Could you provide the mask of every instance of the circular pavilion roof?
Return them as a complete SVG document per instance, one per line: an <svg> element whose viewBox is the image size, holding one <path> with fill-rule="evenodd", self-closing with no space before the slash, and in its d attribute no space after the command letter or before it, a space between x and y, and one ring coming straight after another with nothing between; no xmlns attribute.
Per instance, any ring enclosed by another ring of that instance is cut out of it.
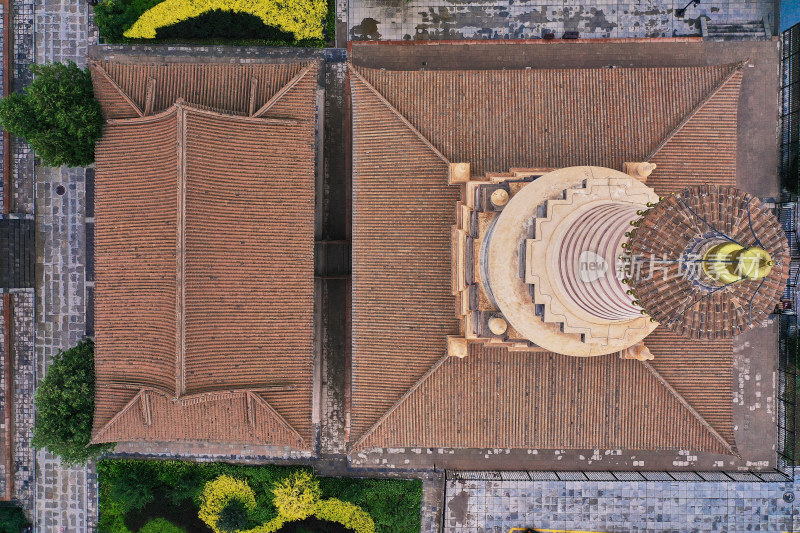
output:
<svg viewBox="0 0 800 533"><path fill-rule="evenodd" d="M584 299L588 293L578 291L573 295L567 294L559 278L580 276L579 268L567 272L561 259L566 256L577 261L583 248L562 249L561 244L571 233L576 218L581 216L586 208L616 204L631 208L624 220L635 219L637 210L646 209L646 203L658 201L657 194L641 182L624 173L608 168L586 166L561 168L545 174L524 186L509 200L484 239L480 254L481 278L484 288L511 328L523 338L556 353L577 356L593 356L619 352L639 342L655 329L656 324L644 315L601 318L575 305L575 298ZM620 238L604 238L608 225L599 223L592 226L598 231L580 234L588 240L603 237L599 242L610 245L616 250ZM623 252L621 247L609 256L596 257L609 263L610 275L615 275L614 255ZM598 276L585 282L590 283L606 278ZM630 227L626 221L619 237ZM600 251L597 247L586 246L590 250ZM623 297L627 297L623 288L619 287ZM541 305L541 312L537 312L537 305ZM608 283L616 282L615 276Z"/></svg>
<svg viewBox="0 0 800 533"><path fill-rule="evenodd" d="M757 324L773 309L784 289L789 270L788 244L780 222L755 196L732 187L706 186L692 187L667 197L643 215L628 244L631 260L630 283L640 305L662 326L682 335L699 339L711 339L732 337ZM764 279L743 279L728 283L714 282L703 275L703 251L720 242L735 242L746 248L764 248L775 264Z"/></svg>

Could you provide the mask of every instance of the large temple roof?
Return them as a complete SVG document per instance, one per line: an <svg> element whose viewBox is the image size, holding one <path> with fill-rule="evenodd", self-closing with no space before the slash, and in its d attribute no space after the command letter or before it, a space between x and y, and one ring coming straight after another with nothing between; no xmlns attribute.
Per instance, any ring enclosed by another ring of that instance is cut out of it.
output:
<svg viewBox="0 0 800 533"><path fill-rule="evenodd" d="M454 448L553 448L686 449L735 456L732 408L732 344L730 339L691 344L667 331L657 330L644 341L656 358L653 362L622 361L617 354L581 360L545 352L519 353L473 346L461 361L445 357L446 336L459 333L451 287L452 267L449 242L460 191L447 183L448 163L469 162L474 176L519 167L553 168L589 164L620 168L625 161L651 161L659 164L646 183L662 195L696 182L735 185L738 99L742 78L741 63L705 67L451 71L396 71L351 67L353 106L353 353L352 436L355 451L408 446ZM714 141L686 145L698 137Z"/></svg>
<svg viewBox="0 0 800 533"><path fill-rule="evenodd" d="M94 442L198 440L276 445L309 451L312 445L313 255L316 63L277 65L123 65L105 62L91 65L95 90L108 122L96 153L96 404Z"/></svg>

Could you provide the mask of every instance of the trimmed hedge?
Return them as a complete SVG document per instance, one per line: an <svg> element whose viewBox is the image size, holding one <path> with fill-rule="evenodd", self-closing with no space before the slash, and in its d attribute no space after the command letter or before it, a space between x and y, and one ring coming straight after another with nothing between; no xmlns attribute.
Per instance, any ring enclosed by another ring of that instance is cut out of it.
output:
<svg viewBox="0 0 800 533"><path fill-rule="evenodd" d="M225 474L246 481L255 494L256 507L250 514L251 524L261 524L258 531L265 533L269 522L277 532L286 520L279 516L272 491L274 484L296 472L312 472L308 467L267 465L259 466L222 463L200 463L175 461L102 460L98 464L98 477L100 485L100 516L99 533L130 533L125 526L125 518L128 512L117 497L130 492L126 485L141 486L144 479L144 489L176 506L192 501L198 510L201 504L201 496L205 483ZM417 480L331 478L318 478L322 500L333 498L359 506L373 519L377 533L419 533L422 484ZM179 525L185 524L173 519Z"/></svg>
<svg viewBox="0 0 800 533"><path fill-rule="evenodd" d="M215 533L233 533L229 530L220 528L219 523L222 512L234 501L241 502L248 513L256 509L255 494L246 481L226 475L222 475L216 479L206 483L200 497L201 501L199 516Z"/></svg>
<svg viewBox="0 0 800 533"><path fill-rule="evenodd" d="M200 40L209 38L214 39L232 40L239 39L257 39L269 42L283 42L290 43L295 41L293 34L274 27L265 25L262 20L254 15L246 13L237 13L229 11L214 10L170 26L162 27L157 30L155 39L158 41L187 39Z"/></svg>
<svg viewBox="0 0 800 533"><path fill-rule="evenodd" d="M357 533L375 533L375 525L369 514L356 505L333 498L322 500L318 479L306 471L298 471L275 483L272 492L274 496L273 503L279 512L278 517L249 529L239 527L221 529L222 514L231 502L242 501L249 511L255 500L251 490L245 481L237 480L226 476L222 476L206 484L201 498L203 502L199 514L200 518L213 529L215 533L273 533L286 523L302 520L311 516L324 521L339 523Z"/></svg>
<svg viewBox="0 0 800 533"><path fill-rule="evenodd" d="M265 25L277 27L284 31L293 33L296 39L321 39L323 35L323 23L326 12L326 0L294 0L290 2L282 2L278 0L164 0L141 14L134 24L123 33L124 37L151 39L155 38L157 29L168 26L217 10L252 14L261 19Z"/></svg>
<svg viewBox="0 0 800 533"><path fill-rule="evenodd" d="M285 517L287 521L301 520L314 513L316 502L320 499L321 493L318 480L310 473L306 471L299 471L291 474L287 477L275 483L272 491L274 498L273 503L281 516Z"/></svg>
<svg viewBox="0 0 800 533"><path fill-rule="evenodd" d="M247 46L277 46L322 47L335 39L335 0L312 0L322 3L322 16L325 20L317 37L297 39L293 32L274 26L266 25L258 16L245 12L237 12L214 9L173 24L157 28L154 37L146 39L126 37L125 32L132 28L143 14L161 3L161 0L102 0L95 8L95 18L103 43L126 43L221 44Z"/></svg>
<svg viewBox="0 0 800 533"><path fill-rule="evenodd" d="M344 502L340 500L331 498L317 502L313 513L316 518L339 523L357 533L375 533L376 530L374 522L368 513L359 507L349 502Z"/></svg>

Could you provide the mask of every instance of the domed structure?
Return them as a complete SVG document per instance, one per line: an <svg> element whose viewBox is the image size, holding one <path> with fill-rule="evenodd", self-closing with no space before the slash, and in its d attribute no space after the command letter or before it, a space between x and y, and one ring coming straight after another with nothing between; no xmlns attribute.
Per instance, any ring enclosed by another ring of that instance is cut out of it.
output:
<svg viewBox="0 0 800 533"><path fill-rule="evenodd" d="M489 229L482 243L480 265L484 289L509 323L524 337L552 351L584 356L618 352L643 339L654 327L628 294L619 274L618 261L631 222L640 218L637 214L659 199L656 193L639 181L618 171L597 167L570 167L545 174L521 189L508 203ZM524 278L518 274L524 268Z"/></svg>
<svg viewBox="0 0 800 533"><path fill-rule="evenodd" d="M681 335L701 339L724 338L734 336L758 324L769 312L778 300L785 287L789 269L788 243L779 221L755 196L732 187L696 186L667 197L638 221L625 248L631 263L629 281L632 291L648 313L663 326Z"/></svg>
<svg viewBox="0 0 800 533"><path fill-rule="evenodd" d="M565 355L592 356L624 351L623 356L642 360L653 358L641 341L661 323L675 332L695 338L731 337L756 323L777 301L788 271L786 241L778 221L755 197L732 188L696 187L662 201L644 182L655 166L646 162L626 164L626 173L602 167L572 167L544 172L518 170L506 175L489 175L485 181L467 181L459 221L454 233L454 292L458 294L464 339L504 345L515 351L540 347ZM451 353L463 353L463 348L456 349L452 342Z"/></svg>

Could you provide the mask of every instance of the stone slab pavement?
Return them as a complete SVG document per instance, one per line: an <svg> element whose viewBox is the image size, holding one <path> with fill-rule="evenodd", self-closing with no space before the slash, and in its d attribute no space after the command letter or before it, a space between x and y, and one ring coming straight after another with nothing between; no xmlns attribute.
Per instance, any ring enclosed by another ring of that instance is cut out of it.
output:
<svg viewBox="0 0 800 533"><path fill-rule="evenodd" d="M32 512L35 502L35 452L31 445L33 430L33 397L36 379L36 364L34 348L35 296L32 290L11 295L13 333L12 338L12 349L14 430L13 457L14 481L14 496L28 512Z"/></svg>
<svg viewBox="0 0 800 533"><path fill-rule="evenodd" d="M86 335L85 265L86 261L85 205L84 198L86 171L82 168L54 168L39 167L36 172L37 277L36 348L37 376L44 377L49 362L58 351L73 346ZM56 532L84 532L93 530L96 519L96 483L91 482L94 476L93 464L88 467L65 467L58 459L44 450L37 450L35 524L39 531ZM59 184L65 187L65 194L60 196L54 191Z"/></svg>
<svg viewBox="0 0 800 533"><path fill-rule="evenodd" d="M800 523L798 515L798 484L791 481L762 483L752 482L625 482L548 481L447 481L444 533L489 532L506 532L515 527L602 532L671 532L680 533L714 531L767 531L771 532L796 531Z"/></svg>
<svg viewBox="0 0 800 533"><path fill-rule="evenodd" d="M71 347L84 337L87 331L86 314L86 168L53 168L35 166L35 198L37 241L36 355L38 379L43 377L51 359L59 350ZM86 467L66 467L55 457L40 449L37 453L34 525L39 532L85 532L94 530L97 516L97 487L93 463ZM44 63L73 61L82 67L86 67L88 46L96 43L97 32L93 30L88 3L82 0L36 0L32 40L35 45L35 63ZM63 185L66 191L62 196L55 193L57 185ZM33 176L28 172L28 180L34 184Z"/></svg>
<svg viewBox="0 0 800 533"><path fill-rule="evenodd" d="M775 2L771 0L703 0L698 6L689 6L683 19L675 16L675 9L684 7L687 2L683 0L600 0L593 2L573 0L350 0L348 10L348 35L351 40L484 39L523 39L540 38L547 32L553 32L559 39L565 31L578 31L582 38L670 37L701 34L700 18L704 17L713 22L761 21L764 16L775 26Z"/></svg>

